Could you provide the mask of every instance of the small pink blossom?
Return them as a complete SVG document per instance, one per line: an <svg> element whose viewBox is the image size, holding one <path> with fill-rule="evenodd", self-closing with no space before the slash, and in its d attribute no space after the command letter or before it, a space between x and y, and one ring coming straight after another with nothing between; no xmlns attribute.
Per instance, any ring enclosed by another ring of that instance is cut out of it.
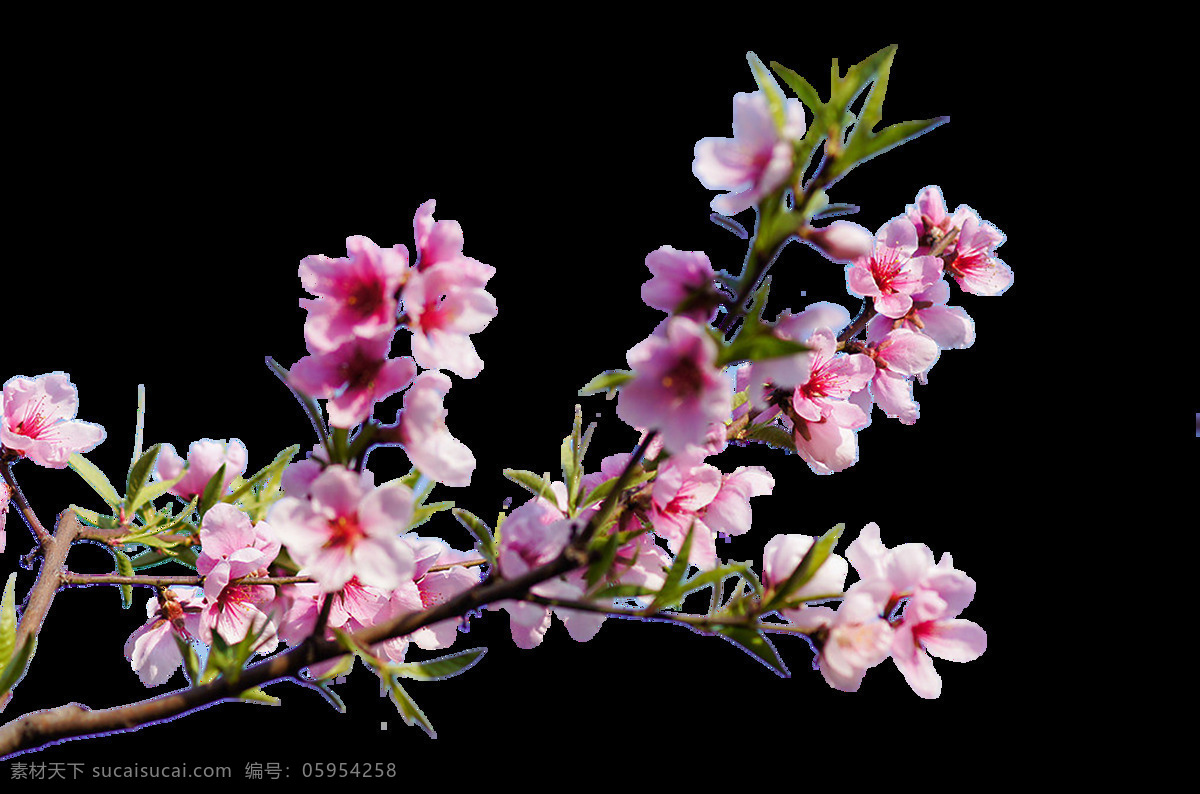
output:
<svg viewBox="0 0 1200 794"><path fill-rule="evenodd" d="M867 343L875 343L893 329L902 327L922 333L934 340L940 349L960 349L969 347L974 343L975 333L973 321L963 308L945 305L950 297L950 287L947 281L940 279L933 286L913 295L913 308L901 318L891 318L884 315L877 315L868 322L866 330Z"/></svg>
<svg viewBox="0 0 1200 794"><path fill-rule="evenodd" d="M77 389L66 374L55 372L32 378L18 376L11 378L4 384L0 410L0 446L18 453L41 466L58 469L67 467L71 454L88 452L104 440L105 432L101 426L75 419L78 408Z"/></svg>
<svg viewBox="0 0 1200 794"><path fill-rule="evenodd" d="M698 251L680 251L665 245L647 255L645 262L653 277L641 286L641 298L646 305L674 315L682 307L678 313L699 322L711 321L715 316L716 303L720 299L713 286L716 275L706 254Z"/></svg>
<svg viewBox="0 0 1200 794"><path fill-rule="evenodd" d="M962 225L955 241L954 258L946 264L946 269L964 291L977 295L992 296L1001 294L1012 285L1014 279L1012 269L1001 260L994 256L994 249L1004 242L1005 236L992 224L981 221L975 213L967 208L960 208L956 215L963 214Z"/></svg>
<svg viewBox="0 0 1200 794"><path fill-rule="evenodd" d="M715 467L687 457L673 456L659 467L652 487L649 519L655 534L666 540L672 553L678 555L689 532L693 535L688 562L705 569L714 567L717 560L714 531L704 522L703 513L716 497L722 486L722 473Z"/></svg>
<svg viewBox="0 0 1200 794"><path fill-rule="evenodd" d="M730 417L733 385L716 366L717 346L700 325L685 317L673 316L666 321L661 330L634 346L627 354L628 363L635 372L634 378L622 387L618 395L617 415L633 427L659 431L664 445L672 452L683 452L687 447L705 445L711 423L722 423Z"/></svg>
<svg viewBox="0 0 1200 794"><path fill-rule="evenodd" d="M200 526L201 550L197 557L196 567L199 574L204 577L204 593L213 602L230 581L259 572L264 576L280 550L280 543L266 521L252 523L249 517L232 504L219 502L206 511Z"/></svg>
<svg viewBox="0 0 1200 794"><path fill-rule="evenodd" d="M287 495L273 505L268 517L271 526L294 560L327 592L338 591L355 575L362 583L393 590L410 578L414 567L412 550L399 536L413 520L414 495L408 487L398 482L373 488L366 473L358 474L335 464L328 467L312 481L307 499Z"/></svg>
<svg viewBox="0 0 1200 794"><path fill-rule="evenodd" d="M274 622L280 610L276 600L275 589L269 585L252 585L234 584L225 586L214 599L206 598L200 618L200 637L207 644L212 644L214 634L218 635L228 644L237 644L251 635L258 636L253 645L256 653L265 655L273 652L278 646L277 628Z"/></svg>
<svg viewBox="0 0 1200 794"><path fill-rule="evenodd" d="M947 234L954 225L951 217L947 212L945 203L940 188L936 186L927 186L918 193L914 204L906 206L906 216L916 229L920 245L918 253L927 254L935 241Z"/></svg>
<svg viewBox="0 0 1200 794"><path fill-rule="evenodd" d="M875 401L887 416L897 418L903 424L914 424L919 414L918 405L913 399L912 388L912 377L928 370L938 358L938 344L929 337L905 328L895 328L867 349L875 364L875 371L871 383L871 393Z"/></svg>
<svg viewBox="0 0 1200 794"><path fill-rule="evenodd" d="M816 540L813 536L797 534L775 535L764 547L762 583L768 591L778 589L795 571ZM848 562L837 554L830 554L808 581L789 596L790 600L820 596L840 596L844 589L848 571ZM835 611L829 608L801 604L794 608L781 609L778 614L800 630L811 631L831 623Z"/></svg>
<svg viewBox="0 0 1200 794"><path fill-rule="evenodd" d="M176 636L186 642L195 642L200 634L200 613L203 607L203 598L199 590L180 594L171 589L163 589L162 600L152 597L146 603L148 621L131 634L124 646L124 655L145 686L152 687L164 684L183 663L183 658L175 640Z"/></svg>
<svg viewBox="0 0 1200 794"><path fill-rule="evenodd" d="M784 109L785 120L782 129L775 125L765 92L758 91L753 93L736 93L733 100L733 138L704 138L696 144L692 171L706 188L731 191L713 199L710 206L723 215L733 215L755 205L790 179L794 163L794 141L802 137L805 131L804 108L797 99L787 99Z"/></svg>
<svg viewBox="0 0 1200 794"><path fill-rule="evenodd" d="M954 662L967 662L977 658L986 650L987 638L984 629L972 621L960 619L958 615L973 600L976 582L954 567L946 554L937 566L926 574L915 588L905 607L902 621L895 630L891 653L894 662L914 691L923 698L937 698L941 690L941 678L934 668L931 656Z"/></svg>
<svg viewBox="0 0 1200 794"><path fill-rule="evenodd" d="M409 274L407 249L399 245L391 249L382 249L366 237L354 236L347 238L347 257L334 259L321 255L307 256L301 263L299 272L302 284L317 300L302 299L299 304L309 312L304 328L307 347L314 352L330 352L356 338L390 337L396 325L397 295Z"/></svg>
<svg viewBox="0 0 1200 794"><path fill-rule="evenodd" d="M828 328L822 328L813 333L805 342L810 346L808 378L795 387L792 397L792 410L798 416L810 422L819 422L833 408L834 404L843 402L853 394L865 388L875 373L876 368L870 356L863 354L838 354L837 349L837 340Z"/></svg>
<svg viewBox="0 0 1200 794"><path fill-rule="evenodd" d="M391 334L370 338L353 337L345 343L327 352L318 352L300 359L289 372L289 382L301 392L315 398L326 399L330 423L333 427L348 428L365 422L371 415L374 405L388 396L406 388L412 383L417 371L416 363L408 356L392 359L387 358L392 340Z"/></svg>
<svg viewBox="0 0 1200 794"><path fill-rule="evenodd" d="M463 255L464 238L462 228L457 220L433 220L436 202L432 198L419 207L414 217L414 230L417 252L416 271L422 272L443 264L451 266L459 275L462 283L477 287L483 287L495 273L495 268Z"/></svg>
<svg viewBox="0 0 1200 794"><path fill-rule="evenodd" d="M494 297L478 285L480 279L471 272L457 269L451 261L415 273L407 282L402 293L407 326L412 333L412 351L417 363L425 369L444 369L469 379L475 377L482 371L483 363L469 335L482 331L497 314L497 305Z"/></svg>
<svg viewBox="0 0 1200 794"><path fill-rule="evenodd" d="M711 531L724 535L735 536L747 533L751 529L752 513L749 501L752 497L768 495L772 493L775 483L773 476L763 466L740 466L731 473L722 474L719 490L713 499L704 507L702 515L705 523Z"/></svg>
<svg viewBox="0 0 1200 794"><path fill-rule="evenodd" d="M858 691L866 670L889 658L895 632L882 616L888 590L886 582L872 581L858 581L847 590L843 600L826 627L817 662L823 677L833 688L843 691Z"/></svg>
<svg viewBox="0 0 1200 794"><path fill-rule="evenodd" d="M882 545L879 526L874 522L869 522L861 531L858 537L847 548L846 557L862 581L885 581L889 588L887 610L889 614L900 600L908 596L918 584L934 567L933 552L925 544L907 543L890 549Z"/></svg>
<svg viewBox="0 0 1200 794"><path fill-rule="evenodd" d="M397 426L399 439L414 466L430 479L452 487L464 487L470 484L476 461L469 448L451 434L446 424L447 410L444 406L444 399L451 386L450 378L439 371L423 371L415 379L411 389L405 394L403 411L398 415Z"/></svg>
<svg viewBox="0 0 1200 794"><path fill-rule="evenodd" d="M869 254L856 258L847 270L847 281L850 292L856 295L873 298L875 311L895 319L906 315L913 307L912 294L930 287L941 277L942 262L940 258L926 255L920 256L915 255L918 245L917 230L906 216L899 216L881 227L877 233L874 250Z"/></svg>
<svg viewBox="0 0 1200 794"><path fill-rule="evenodd" d="M245 446L239 439L231 438L228 442L204 439L190 443L186 462L178 456L171 444L164 444L156 459L156 473L160 480L172 480L183 477L167 491L185 500L202 494L209 481L224 464L223 491L227 491L234 479L242 475L246 470L248 454Z"/></svg>

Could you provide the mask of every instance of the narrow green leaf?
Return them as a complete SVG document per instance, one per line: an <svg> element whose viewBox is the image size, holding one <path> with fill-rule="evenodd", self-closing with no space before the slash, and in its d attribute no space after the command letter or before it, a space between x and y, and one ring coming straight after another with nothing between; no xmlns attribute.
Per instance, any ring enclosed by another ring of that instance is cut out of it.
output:
<svg viewBox="0 0 1200 794"><path fill-rule="evenodd" d="M354 652L338 658L337 663L330 668L324 671L318 678L319 681L326 681L335 679L347 675L353 668L355 656Z"/></svg>
<svg viewBox="0 0 1200 794"><path fill-rule="evenodd" d="M600 552L589 566L586 576L586 584L589 589L593 587L605 577L611 569L620 546L619 532L612 532L602 538L598 533L593 539L593 545L600 543Z"/></svg>
<svg viewBox="0 0 1200 794"><path fill-rule="evenodd" d="M496 543L491 530L483 521L465 509L454 507L451 511L454 517L467 528L470 533L475 537L479 550L489 562L490 564L495 565L497 557L497 550Z"/></svg>
<svg viewBox="0 0 1200 794"><path fill-rule="evenodd" d="M536 496L540 496L551 502L557 501L551 488L548 477L538 475L526 470L505 469L501 472L506 478L528 490Z"/></svg>
<svg viewBox="0 0 1200 794"><path fill-rule="evenodd" d="M775 126L777 130L782 130L786 123L786 116L784 104L785 98L779 86L755 53L747 52L747 59L757 85L767 98L768 108Z"/></svg>
<svg viewBox="0 0 1200 794"><path fill-rule="evenodd" d="M112 484L100 469L79 453L71 453L68 465L111 507L116 508L122 501Z"/></svg>
<svg viewBox="0 0 1200 794"><path fill-rule="evenodd" d="M604 500L616 485L619 478L614 477L601 483L588 493L579 503L580 510ZM638 466L634 471L625 487L625 491L638 486L655 477L655 471L643 469Z"/></svg>
<svg viewBox="0 0 1200 794"><path fill-rule="evenodd" d="M131 460L135 462L142 456L142 449L144 429L145 409L145 384L139 384L137 388L137 399L134 442L133 454Z"/></svg>
<svg viewBox="0 0 1200 794"><path fill-rule="evenodd" d="M17 624L15 606L15 587L17 572L12 572L6 582L2 599L0 599L0 668L6 665L12 656L15 645L15 636Z"/></svg>
<svg viewBox="0 0 1200 794"><path fill-rule="evenodd" d="M845 523L839 523L818 538L809 549L795 569L772 595L764 606L764 611L771 611L806 584L816 573L829 556L845 528Z"/></svg>
<svg viewBox="0 0 1200 794"><path fill-rule="evenodd" d="M614 389L633 379L634 372L626 370L608 370L594 377L578 391L578 396L584 396Z"/></svg>
<svg viewBox="0 0 1200 794"><path fill-rule="evenodd" d="M413 519L407 530L415 529L427 521L433 514L453 508L455 503L450 501L443 501L426 505L422 505L414 509Z"/></svg>
<svg viewBox="0 0 1200 794"><path fill-rule="evenodd" d="M132 563L129 557L125 552L118 548L112 546L112 550L116 558L116 574L123 576L130 576L134 575L134 571ZM128 609L132 602L132 585L123 584L118 586L121 594L122 604L123 609Z"/></svg>
<svg viewBox="0 0 1200 794"><path fill-rule="evenodd" d="M458 675L475 665L486 652L487 648L475 648L431 660L388 665L388 672L410 679L428 681L441 680Z"/></svg>
<svg viewBox="0 0 1200 794"><path fill-rule="evenodd" d="M329 683L325 681L318 681L313 684L313 688L320 694L340 713L345 714L347 711L345 703L332 689Z"/></svg>
<svg viewBox="0 0 1200 794"><path fill-rule="evenodd" d="M773 447L797 451L793 435L781 426L771 423L752 425L743 432L742 438L760 441Z"/></svg>
<svg viewBox="0 0 1200 794"><path fill-rule="evenodd" d="M7 663L0 672L0 700L24 677L29 662L35 651L37 639L35 634L29 634L22 646L13 653Z"/></svg>
<svg viewBox="0 0 1200 794"><path fill-rule="evenodd" d="M183 665L187 678L192 686L197 686L199 683L199 663L197 655L193 646L190 642L184 639L172 631L171 635L174 640L183 661Z"/></svg>
<svg viewBox="0 0 1200 794"><path fill-rule="evenodd" d="M814 118L814 126L823 126L820 122L824 118L825 110L825 104L820 98L817 92L805 78L792 70L774 61L769 66L793 91L803 104L810 110Z"/></svg>
<svg viewBox="0 0 1200 794"><path fill-rule="evenodd" d="M788 678L790 674L773 645L760 631L748 627L738 626L715 626L714 632L748 653L757 659L781 677Z"/></svg>
<svg viewBox="0 0 1200 794"><path fill-rule="evenodd" d="M204 489L200 498L197 510L199 518L202 519L205 513L219 500L221 493L224 489L224 480L226 468L226 464L223 463L219 469L211 476Z"/></svg>
<svg viewBox="0 0 1200 794"><path fill-rule="evenodd" d="M664 583L647 608L648 613L675 606L683 595L681 583L690 567L690 552L693 540L695 520L689 528L681 547L666 575Z"/></svg>
<svg viewBox="0 0 1200 794"><path fill-rule="evenodd" d="M138 501L139 491L146 486L162 445L156 444L147 450L132 464L128 473L125 502L126 514L132 514L145 500Z"/></svg>
<svg viewBox="0 0 1200 794"><path fill-rule="evenodd" d="M277 697L267 694L260 686L241 692L238 697L245 701L262 703L266 705L277 706L281 705L281 700Z"/></svg>
<svg viewBox="0 0 1200 794"><path fill-rule="evenodd" d="M726 349L722 351L717 362L718 367L741 361L757 361L794 355L808 351L809 347L801 343L775 336L770 333L745 333L749 328L745 326Z"/></svg>
<svg viewBox="0 0 1200 794"><path fill-rule="evenodd" d="M296 444L288 447L277 454L271 463L262 468L230 494L222 498L226 502L235 502L255 486L269 479L275 480L277 474L281 476L282 472L300 449L300 445Z"/></svg>
<svg viewBox="0 0 1200 794"><path fill-rule="evenodd" d="M410 726L417 724L432 738L436 739L436 732L427 717L411 698L401 685L398 678L394 676L389 676L389 686L392 699L406 724Z"/></svg>
<svg viewBox="0 0 1200 794"><path fill-rule="evenodd" d="M839 168L837 173L844 173L851 167L866 161L886 151L923 134L949 121L948 115L931 119L907 121L891 125L866 139L855 150L847 149L845 157L847 164Z"/></svg>
<svg viewBox="0 0 1200 794"><path fill-rule="evenodd" d="M186 470L174 479L156 481L145 485L139 489L131 502L127 496L126 505L127 515L137 511L144 505L152 502L163 495L186 475Z"/></svg>

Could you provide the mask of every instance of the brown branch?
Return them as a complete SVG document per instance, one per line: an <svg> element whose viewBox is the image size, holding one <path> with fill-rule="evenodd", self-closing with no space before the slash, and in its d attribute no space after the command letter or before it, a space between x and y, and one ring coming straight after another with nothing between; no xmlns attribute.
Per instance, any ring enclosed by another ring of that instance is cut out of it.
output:
<svg viewBox="0 0 1200 794"><path fill-rule="evenodd" d="M338 641L313 637L284 653L273 655L240 671L235 677L221 676L210 683L118 707L94 710L75 703L24 715L0 727L0 759L68 738L128 731L237 698L244 691L282 680L296 678L301 670L316 663L348 653ZM496 578L497 570L489 579L428 610L410 613L349 635L358 646L370 646L389 638L407 635L424 626L466 615L499 601L521 598L535 585L591 563L592 555L586 550L592 536L616 506L619 495L656 433L652 431L642 440L600 508L556 558L513 579Z"/></svg>
<svg viewBox="0 0 1200 794"><path fill-rule="evenodd" d="M49 540L50 535L39 520L23 494L11 470L11 460L6 456L0 460L0 474L10 490L12 499L16 502L25 522L32 532L39 543L44 547Z"/></svg>

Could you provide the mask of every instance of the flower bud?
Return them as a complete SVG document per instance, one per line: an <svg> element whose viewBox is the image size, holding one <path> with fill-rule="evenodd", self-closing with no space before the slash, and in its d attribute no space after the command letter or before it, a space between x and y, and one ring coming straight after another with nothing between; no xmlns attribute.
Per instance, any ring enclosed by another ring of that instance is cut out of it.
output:
<svg viewBox="0 0 1200 794"><path fill-rule="evenodd" d="M858 257L869 254L874 249L874 236L866 228L848 221L836 221L829 225L816 229L810 229L804 236L805 240L819 249L822 253L833 261L848 262Z"/></svg>

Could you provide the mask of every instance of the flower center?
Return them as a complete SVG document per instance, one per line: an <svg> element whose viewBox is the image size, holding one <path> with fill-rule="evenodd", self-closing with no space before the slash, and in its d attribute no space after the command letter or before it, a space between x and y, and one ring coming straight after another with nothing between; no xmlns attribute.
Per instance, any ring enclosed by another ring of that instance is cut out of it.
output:
<svg viewBox="0 0 1200 794"><path fill-rule="evenodd" d="M704 378L703 373L697 365L695 361L689 358L681 358L675 365L662 376L661 383L663 387L678 396L686 396L693 395L701 391Z"/></svg>
<svg viewBox="0 0 1200 794"><path fill-rule="evenodd" d="M330 535L323 547L328 548L352 546L366 534L358 523L356 516L340 516L335 520L329 521Z"/></svg>

